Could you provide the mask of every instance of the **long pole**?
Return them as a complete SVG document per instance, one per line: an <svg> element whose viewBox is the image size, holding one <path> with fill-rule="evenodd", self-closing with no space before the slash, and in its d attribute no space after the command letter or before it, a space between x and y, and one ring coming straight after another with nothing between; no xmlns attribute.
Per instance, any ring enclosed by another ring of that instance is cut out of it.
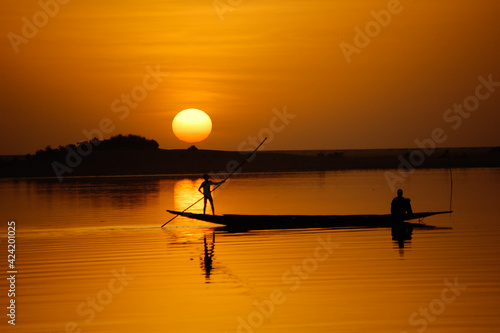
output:
<svg viewBox="0 0 500 333"><path fill-rule="evenodd" d="M449 167L450 185L450 197L449 210L452 211L452 207L453 189L453 181L452 166L452 162L451 149L449 149Z"/></svg>
<svg viewBox="0 0 500 333"><path fill-rule="evenodd" d="M237 171L241 169L243 165L249 161L254 155L256 152L263 144L267 139L267 137L266 137L245 160L241 162L240 163L237 168L232 171L225 179L214 187L211 191L212 192L214 191L233 175ZM183 213L190 208L195 205L203 199L205 197L201 197L201 198L183 210L181 213ZM168 221L164 223L161 227L162 228L167 224L173 220L180 215L176 215L173 217Z"/></svg>

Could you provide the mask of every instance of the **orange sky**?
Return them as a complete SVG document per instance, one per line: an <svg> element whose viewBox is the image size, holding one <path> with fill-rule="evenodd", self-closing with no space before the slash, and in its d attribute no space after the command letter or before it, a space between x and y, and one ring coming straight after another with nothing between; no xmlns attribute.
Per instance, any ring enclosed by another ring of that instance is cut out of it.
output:
<svg viewBox="0 0 500 333"><path fill-rule="evenodd" d="M108 1L44 0L39 1L7 0L0 3L2 40L0 44L2 117L0 132L1 154L27 154L49 145L56 146L86 140L83 130L99 129L102 119L109 119L106 136L133 133L157 140L162 148L186 148L190 145L177 140L170 129L175 114L186 108L198 108L208 113L213 120L213 132L209 138L197 144L198 148L235 150L250 136L256 136L266 128L276 129L265 149L332 149L416 147L415 140L431 139L434 128L443 128L446 138L439 146L500 146L499 116L500 86L479 87L478 76L500 83L500 3L496 0L467 1L435 0L282 0L220 0L218 10L212 0L168 1ZM446 110L467 100L474 111L461 114ZM290 116L284 125L277 120L273 108L283 112L284 107ZM348 44L357 51L345 55L340 43ZM132 93L137 97L127 105L121 97ZM356 35L368 27L369 41ZM376 22L373 13L377 13L384 26ZM156 69L161 74L151 75Z"/></svg>

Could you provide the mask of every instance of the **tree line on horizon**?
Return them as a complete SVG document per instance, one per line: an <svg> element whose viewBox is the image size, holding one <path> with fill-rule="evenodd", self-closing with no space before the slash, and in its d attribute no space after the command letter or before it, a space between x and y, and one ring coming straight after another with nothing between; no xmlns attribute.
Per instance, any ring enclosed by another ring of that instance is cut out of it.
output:
<svg viewBox="0 0 500 333"><path fill-rule="evenodd" d="M97 138L91 139L93 140L79 142L77 145L71 144L64 146L61 145L57 148L52 148L50 145L43 149L38 150L34 155L30 154L26 155L28 159L53 159L67 154L69 149L76 150L81 145L93 144L93 151L123 151L146 150L155 150L159 148L159 145L157 141L152 139L148 139L142 136L132 134L124 135L120 134L101 141Z"/></svg>

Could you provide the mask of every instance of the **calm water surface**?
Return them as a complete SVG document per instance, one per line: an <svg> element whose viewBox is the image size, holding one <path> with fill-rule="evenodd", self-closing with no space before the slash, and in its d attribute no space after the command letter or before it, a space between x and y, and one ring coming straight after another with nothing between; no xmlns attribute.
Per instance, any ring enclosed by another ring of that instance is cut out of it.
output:
<svg viewBox="0 0 500 333"><path fill-rule="evenodd" d="M147 177L66 179L62 184L52 180L0 180L0 193L2 219L0 247L4 258L2 277L7 270L7 221L16 220L16 326L7 325L6 311L8 286L4 277L0 282L2 317L1 330L22 332L388 332L498 332L500 328L500 210L498 204L500 169L453 170L453 214L426 218L425 223L453 229L416 231L403 250L393 242L388 229L323 229L277 230L230 233L216 229L206 223L177 218L162 229L158 227L171 218L165 209L183 209L198 199L197 189L202 179L195 178ZM238 175L215 195L216 213L263 214L387 214L394 194L386 183L383 170L317 173ZM417 171L401 185L412 202L414 211L448 210L450 206L450 176L447 170ZM203 207L198 205L191 210L199 212Z"/></svg>

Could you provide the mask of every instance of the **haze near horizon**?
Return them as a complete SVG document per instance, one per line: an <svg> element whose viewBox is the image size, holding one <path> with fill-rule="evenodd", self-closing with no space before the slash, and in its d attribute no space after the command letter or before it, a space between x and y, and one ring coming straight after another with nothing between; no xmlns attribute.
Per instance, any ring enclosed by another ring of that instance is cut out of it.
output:
<svg viewBox="0 0 500 333"><path fill-rule="evenodd" d="M413 148L417 141L432 140L439 147L499 146L498 111L500 104L500 52L498 16L500 5L497 1L394 1L364 0L360 1L292 0L270 3L266 1L197 1L186 3L118 1L42 1L8 1L0 3L3 37L0 47L2 65L1 95L3 102L0 138L3 143L0 154L29 154L48 145L55 147L86 140L93 134L102 134L104 139L119 134L133 133L157 140L161 148L186 148L190 145L175 138L171 128L173 117L183 109L194 108L205 111L213 121L212 134L195 146L205 149L235 150L250 137L272 136L265 148L275 150L393 148Z"/></svg>

